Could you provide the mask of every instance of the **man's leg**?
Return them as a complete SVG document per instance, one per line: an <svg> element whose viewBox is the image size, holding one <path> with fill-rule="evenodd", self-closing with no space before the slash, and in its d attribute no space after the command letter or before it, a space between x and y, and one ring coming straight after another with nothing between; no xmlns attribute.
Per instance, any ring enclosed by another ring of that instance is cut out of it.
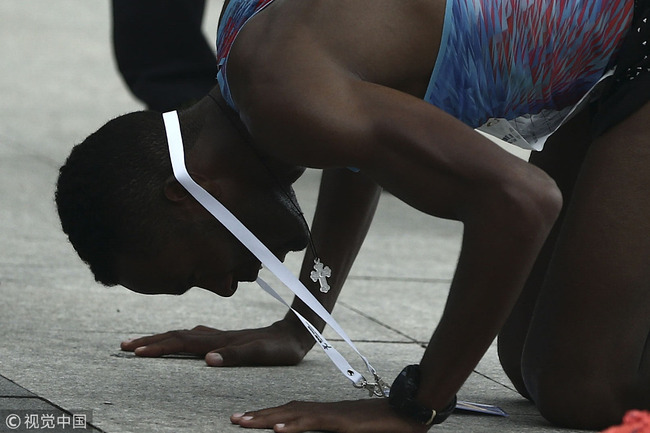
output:
<svg viewBox="0 0 650 433"><path fill-rule="evenodd" d="M205 4L205 0L113 0L113 40L115 56L119 70L131 92L149 108L158 111L167 111L202 98L216 83L216 60L214 51L203 35L201 26Z"/></svg>
<svg viewBox="0 0 650 433"><path fill-rule="evenodd" d="M517 390L526 398L530 398L522 377L521 366L523 349L536 301L548 270L549 264L566 211L567 204L570 202L575 182L591 140L590 136L584 132L588 125L590 114L585 110L557 131L547 142L542 152L532 152L530 162L542 169L553 178L562 192L564 203L563 209L555 225L538 257L520 297L498 338L498 348L499 358L504 370Z"/></svg>
<svg viewBox="0 0 650 433"><path fill-rule="evenodd" d="M650 199L650 103L593 142L584 161L570 201L544 283L539 294L523 351L522 371L526 388L544 416L553 422L572 427L599 428L619 422L625 410L633 408L650 409L650 346L648 339L650 332Z"/></svg>

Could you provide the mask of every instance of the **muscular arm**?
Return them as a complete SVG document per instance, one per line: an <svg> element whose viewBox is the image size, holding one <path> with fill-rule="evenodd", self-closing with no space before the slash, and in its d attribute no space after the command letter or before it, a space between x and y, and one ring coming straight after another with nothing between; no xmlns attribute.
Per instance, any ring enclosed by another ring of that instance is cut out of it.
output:
<svg viewBox="0 0 650 433"><path fill-rule="evenodd" d="M253 86L240 94L243 117L256 140L277 156L297 164L320 168L355 166L382 186L410 205L431 215L458 220L464 222L464 235L461 253L444 312L422 360L422 384L419 399L428 406L437 409L445 407L469 375L502 326L519 294L535 259L561 207L561 196L553 181L541 171L504 151L452 117L416 98L389 88L362 81L334 65L314 59L310 62L295 64L295 75L276 80L268 76L264 90Z"/></svg>

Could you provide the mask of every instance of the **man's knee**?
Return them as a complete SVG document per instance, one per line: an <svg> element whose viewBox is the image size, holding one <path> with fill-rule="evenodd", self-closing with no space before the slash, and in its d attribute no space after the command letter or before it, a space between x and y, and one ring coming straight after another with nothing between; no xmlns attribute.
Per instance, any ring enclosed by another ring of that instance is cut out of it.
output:
<svg viewBox="0 0 650 433"><path fill-rule="evenodd" d="M620 422L625 411L633 408L633 389L605 374L596 374L589 372L586 364L583 369L576 368L572 370L560 365L538 366L534 369L524 364L522 371L526 387L530 391L532 399L543 417L555 425L570 428L599 430Z"/></svg>

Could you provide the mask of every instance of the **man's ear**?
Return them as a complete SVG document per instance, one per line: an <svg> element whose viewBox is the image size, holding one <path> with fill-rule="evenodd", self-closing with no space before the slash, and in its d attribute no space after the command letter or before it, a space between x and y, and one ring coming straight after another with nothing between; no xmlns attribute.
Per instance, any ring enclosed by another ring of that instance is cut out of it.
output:
<svg viewBox="0 0 650 433"><path fill-rule="evenodd" d="M181 202L189 198L192 198L188 191L182 186L174 176L170 176L165 182L164 187L164 194L167 199L173 202ZM212 195L213 197L218 198L221 194L221 189L216 181L211 180L206 177L196 173L190 172L192 179Z"/></svg>
<svg viewBox="0 0 650 433"><path fill-rule="evenodd" d="M165 181L164 188L164 194L167 199L174 202L179 202L185 200L189 195L188 191L175 179L175 177L171 176Z"/></svg>

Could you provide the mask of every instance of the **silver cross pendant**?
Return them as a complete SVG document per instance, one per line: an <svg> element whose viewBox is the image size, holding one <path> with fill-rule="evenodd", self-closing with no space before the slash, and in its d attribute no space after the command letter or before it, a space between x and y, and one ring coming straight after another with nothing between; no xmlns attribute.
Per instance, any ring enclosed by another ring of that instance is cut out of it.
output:
<svg viewBox="0 0 650 433"><path fill-rule="evenodd" d="M314 282L318 282L320 286L320 290L322 293L326 293L331 289L327 281L327 277L331 277L331 269L323 264L319 259L315 259L314 264L313 271L311 272L310 277Z"/></svg>

